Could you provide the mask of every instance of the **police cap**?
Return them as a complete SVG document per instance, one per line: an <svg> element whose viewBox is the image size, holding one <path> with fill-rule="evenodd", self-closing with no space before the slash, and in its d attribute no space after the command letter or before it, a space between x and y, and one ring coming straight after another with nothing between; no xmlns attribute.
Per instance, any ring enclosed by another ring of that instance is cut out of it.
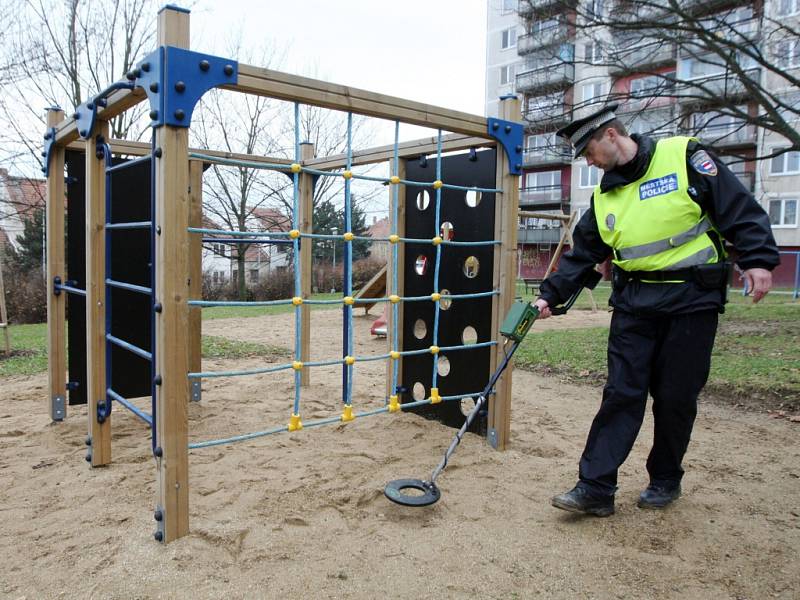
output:
<svg viewBox="0 0 800 600"><path fill-rule="evenodd" d="M567 139L572 145L574 149L574 157L577 158L582 154L589 142L593 134L605 124L616 118L615 111L620 103L611 103L588 116L573 121L556 132L557 136Z"/></svg>

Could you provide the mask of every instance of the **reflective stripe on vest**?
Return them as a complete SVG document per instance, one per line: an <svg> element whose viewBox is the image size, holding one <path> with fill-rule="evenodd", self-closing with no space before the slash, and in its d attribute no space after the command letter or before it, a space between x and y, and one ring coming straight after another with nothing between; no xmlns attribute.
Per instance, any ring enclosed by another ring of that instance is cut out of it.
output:
<svg viewBox="0 0 800 600"><path fill-rule="evenodd" d="M675 137L658 140L646 173L638 180L603 193L598 185L594 192L594 210L601 239L614 250L613 263L626 271L664 271L680 269L696 265L719 262L720 257L708 232L714 229L708 218L703 216L701 208L688 194L688 178L686 160L687 145L692 138Z"/></svg>

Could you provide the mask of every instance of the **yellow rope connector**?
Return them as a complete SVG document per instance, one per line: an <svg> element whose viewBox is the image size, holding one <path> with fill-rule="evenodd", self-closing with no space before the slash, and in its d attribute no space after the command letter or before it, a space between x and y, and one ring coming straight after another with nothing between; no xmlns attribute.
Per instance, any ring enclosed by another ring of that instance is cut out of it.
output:
<svg viewBox="0 0 800 600"><path fill-rule="evenodd" d="M398 395L391 395L389 401L388 411L391 413L400 411L400 405Z"/></svg>
<svg viewBox="0 0 800 600"><path fill-rule="evenodd" d="M302 429L303 425L299 414L292 414L288 425L288 429L290 432L294 431L298 431Z"/></svg>
<svg viewBox="0 0 800 600"><path fill-rule="evenodd" d="M341 416L341 421L346 422L352 421L356 418L352 411L352 406L349 404L345 404L343 413Z"/></svg>
<svg viewBox="0 0 800 600"><path fill-rule="evenodd" d="M431 404L435 404L443 402L442 401L442 399L440 395L439 396L438 388L431 388L431 394L430 398L431 400Z"/></svg>
<svg viewBox="0 0 800 600"><path fill-rule="evenodd" d="M396 351L391 351L390 354L390 358L394 360L398 360L400 357L400 352Z"/></svg>
<svg viewBox="0 0 800 600"><path fill-rule="evenodd" d="M343 234L343 239L348 242L353 240L355 236L354 235L352 232L347 232Z"/></svg>
<svg viewBox="0 0 800 600"><path fill-rule="evenodd" d="M436 355L437 354L440 352L440 348L438 346L434 345L432 345L429 349L431 353L432 354Z"/></svg>
<svg viewBox="0 0 800 600"><path fill-rule="evenodd" d="M303 304L303 298L298 296L292 298L292 304L296 306L299 306Z"/></svg>
<svg viewBox="0 0 800 600"><path fill-rule="evenodd" d="M356 361L355 357L351 356L345 356L344 361L346 365L351 366L356 362Z"/></svg>
<svg viewBox="0 0 800 600"><path fill-rule="evenodd" d="M400 236L396 234L393 234L389 236L389 239L390 243L394 244L399 242L400 240Z"/></svg>
<svg viewBox="0 0 800 600"><path fill-rule="evenodd" d="M389 300L392 304L396 304L400 302L401 300L400 296L393 294L389 296Z"/></svg>
<svg viewBox="0 0 800 600"><path fill-rule="evenodd" d="M391 184L398 184L400 183L400 179L399 176L391 176L389 180Z"/></svg>
<svg viewBox="0 0 800 600"><path fill-rule="evenodd" d="M302 166L298 163L293 163L291 166L291 172L294 173L300 173L302 169Z"/></svg>
<svg viewBox="0 0 800 600"><path fill-rule="evenodd" d="M354 298L351 296L345 296L343 299L344 304L347 305L353 305L355 302Z"/></svg>
<svg viewBox="0 0 800 600"><path fill-rule="evenodd" d="M441 294L437 292L433 292L435 293L431 294L431 300L435 302L437 302L441 300Z"/></svg>
<svg viewBox="0 0 800 600"><path fill-rule="evenodd" d="M346 171L343 171L342 175L344 178L345 179L351 179L353 175L352 171L348 170L344 170Z"/></svg>
<svg viewBox="0 0 800 600"><path fill-rule="evenodd" d="M303 363L300 361L293 361L292 366L293 369L297 371L301 371L303 368Z"/></svg>
<svg viewBox="0 0 800 600"><path fill-rule="evenodd" d="M438 246L442 242L442 238L439 236L437 236L432 239L432 243L434 246Z"/></svg>
<svg viewBox="0 0 800 600"><path fill-rule="evenodd" d="M443 185L443 182L440 180L435 180L433 183L433 187L436 191L436 189L440 189Z"/></svg>
<svg viewBox="0 0 800 600"><path fill-rule="evenodd" d="M289 232L289 237L292 239L296 239L300 237L301 233L299 230L294 229L290 231Z"/></svg>

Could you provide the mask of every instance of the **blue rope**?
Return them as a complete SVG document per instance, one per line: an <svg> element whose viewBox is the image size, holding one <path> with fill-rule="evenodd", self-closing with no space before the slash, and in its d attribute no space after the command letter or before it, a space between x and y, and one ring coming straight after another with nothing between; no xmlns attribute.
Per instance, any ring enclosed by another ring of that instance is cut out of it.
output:
<svg viewBox="0 0 800 600"><path fill-rule="evenodd" d="M346 356L352 355L354 346L353 331L353 306L345 304L343 308L343 315L344 331L343 340ZM352 241L346 240L345 244L344 295L348 297L352 296ZM352 226L352 212L351 179L345 179L345 220L344 227L346 232L351 232ZM349 406L352 402L353 365L344 365L343 374L345 385L343 403ZM348 111L347 120L347 149L346 168L349 172L352 167L352 113Z"/></svg>
<svg viewBox="0 0 800 600"><path fill-rule="evenodd" d="M302 292L300 269L300 253L299 238L294 238L293 243L294 283L295 297L302 297ZM302 322L301 305L295 305L295 361L302 361ZM293 200L292 229L299 230L299 173L293 173ZM295 138L295 162L300 163L300 126L299 103L295 102L294 108L295 126L294 130ZM300 415L300 394L302 378L301 370L295 370L295 386L293 414Z"/></svg>
<svg viewBox="0 0 800 600"><path fill-rule="evenodd" d="M437 136L436 179L441 181L442 173L442 132L439 128ZM440 235L441 199L442 192L441 187L436 189L435 206L435 236ZM436 255L433 286L435 292L439 292L439 280L442 251L441 245L436 245ZM434 308L433 345L438 345L438 334L440 311L440 303L436 302ZM438 354L434 354L433 359L432 384L432 388L438 388Z"/></svg>
<svg viewBox="0 0 800 600"><path fill-rule="evenodd" d="M397 231L399 216L399 194L398 185L392 185L392 192L391 200L392 208L392 225L393 223L392 235L397 235ZM394 353L398 351L398 337L399 303L392 304L392 336L391 349ZM398 279L398 249L396 244L392 244L392 272L391 293L396 294L399 288ZM397 175L399 171L399 121L395 120L395 134L393 154L392 174ZM396 361L391 361L391 372L392 384L390 394L395 395L398 385L398 365Z"/></svg>

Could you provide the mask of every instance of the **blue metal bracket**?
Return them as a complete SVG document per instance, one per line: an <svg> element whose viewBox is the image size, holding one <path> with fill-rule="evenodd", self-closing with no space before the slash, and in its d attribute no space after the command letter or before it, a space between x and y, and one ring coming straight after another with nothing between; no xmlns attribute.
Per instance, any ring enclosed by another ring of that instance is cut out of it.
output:
<svg viewBox="0 0 800 600"><path fill-rule="evenodd" d="M165 125L180 127L189 127L194 109L197 103L207 91L218 86L238 83L238 62L223 58L169 46L162 46L142 60L128 75L137 87L142 87L146 93L150 102L151 126L155 128Z"/></svg>
<svg viewBox="0 0 800 600"><path fill-rule="evenodd" d="M494 118L487 119L487 129L489 136L497 140L504 148L508 158L509 164L509 173L515 175L520 175L522 171L523 134L524 130L522 124L510 121Z"/></svg>
<svg viewBox="0 0 800 600"><path fill-rule="evenodd" d="M44 146L42 154L44 161L42 171L47 178L49 171L49 163L51 154L51 150L55 141L56 133L56 128L51 126L44 135Z"/></svg>

